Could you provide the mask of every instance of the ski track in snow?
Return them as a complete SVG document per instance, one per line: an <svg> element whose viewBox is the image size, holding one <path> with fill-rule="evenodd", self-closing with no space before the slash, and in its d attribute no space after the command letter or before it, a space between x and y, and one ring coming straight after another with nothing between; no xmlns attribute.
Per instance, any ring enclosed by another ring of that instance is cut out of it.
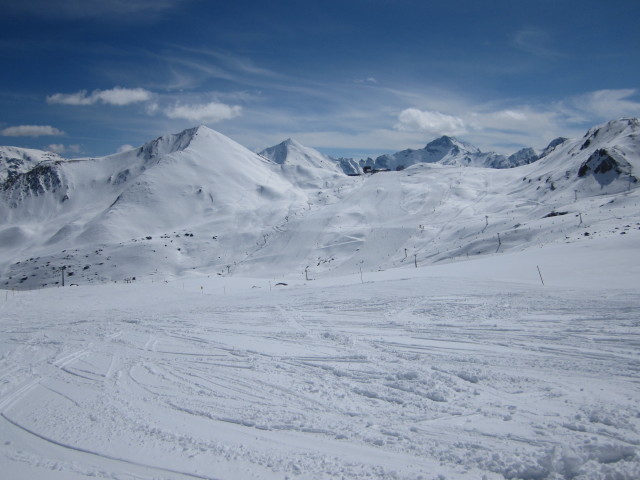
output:
<svg viewBox="0 0 640 480"><path fill-rule="evenodd" d="M22 292L6 298L0 325L0 464L11 478L312 478L412 478L639 479L640 407L639 302L636 291L607 289L584 291L485 282L421 278L316 288L302 287L274 292L254 291L243 296L202 294L199 287L183 290L170 285L100 287Z"/></svg>

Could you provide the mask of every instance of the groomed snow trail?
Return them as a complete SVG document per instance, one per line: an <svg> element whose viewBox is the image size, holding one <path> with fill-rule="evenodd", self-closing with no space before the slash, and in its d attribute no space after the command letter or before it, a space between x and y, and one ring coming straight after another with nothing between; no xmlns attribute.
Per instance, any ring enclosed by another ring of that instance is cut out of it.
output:
<svg viewBox="0 0 640 480"><path fill-rule="evenodd" d="M3 293L0 314L0 465L4 478L227 479L327 479L438 479L640 479L640 384L637 379L640 368L640 300L636 291L603 288L588 291L441 277L370 281L363 284L250 289L222 294L222 289L196 284L113 285Z"/></svg>

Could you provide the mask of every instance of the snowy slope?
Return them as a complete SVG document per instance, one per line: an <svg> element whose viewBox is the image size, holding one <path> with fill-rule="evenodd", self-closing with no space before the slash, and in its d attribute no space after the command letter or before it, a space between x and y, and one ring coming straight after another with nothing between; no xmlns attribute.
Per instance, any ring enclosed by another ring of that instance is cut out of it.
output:
<svg viewBox="0 0 640 480"><path fill-rule="evenodd" d="M14 480L110 478L318 480L337 479L635 480L640 477L640 388L637 383L639 282L630 282L624 260L637 255L640 230L627 235L593 239L587 244L566 244L461 263L373 273L336 278L278 286L265 280L199 275L167 283L142 283L10 292L0 298L0 463L4 477ZM535 266L540 265L546 284L542 287ZM639 269L631 263L633 278L638 279Z"/></svg>
<svg viewBox="0 0 640 480"><path fill-rule="evenodd" d="M74 275L70 281L80 284L146 277L169 279L193 270L212 275L242 275L320 279L329 276L447 262L567 242L582 242L597 237L630 232L639 221L637 176L640 156L638 119L621 119L590 130L583 139L554 141L538 161L508 170L442 165L449 149L431 150L437 163L417 163L409 168L370 176L348 177L332 169L312 165L307 157L275 156L282 164L255 154L220 134L203 127L160 138L136 150L103 158L51 162L47 178L60 184L40 192L27 181L15 182L3 192L0 254L3 286L29 288L60 282L62 266Z"/></svg>
<svg viewBox="0 0 640 480"><path fill-rule="evenodd" d="M353 179L329 194L325 191L323 202L313 203L305 214L294 218L253 258L247 258L243 267L248 272L263 268L267 271L293 271L319 279L328 274L351 273L361 268L368 271L463 259L569 241L580 242L595 235L614 235L637 227L640 217L636 177L623 173L606 185L599 183L597 174L580 176L581 166L602 148L612 149L610 141L634 166L634 172L640 168L636 124L623 121L613 123L619 127L618 131L582 150L583 139L566 142L537 162L514 169L500 170L419 163L400 172L391 172Z"/></svg>

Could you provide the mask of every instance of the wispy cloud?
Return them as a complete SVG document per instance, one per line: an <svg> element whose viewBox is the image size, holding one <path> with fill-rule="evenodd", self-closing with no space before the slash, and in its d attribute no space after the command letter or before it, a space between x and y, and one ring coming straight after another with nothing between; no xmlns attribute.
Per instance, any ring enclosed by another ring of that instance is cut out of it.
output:
<svg viewBox="0 0 640 480"><path fill-rule="evenodd" d="M18 2L3 2L3 13L29 15L55 19L65 18L70 19L82 19L117 20L123 22L133 21L135 16L136 21L146 21L153 20L158 16L184 5L188 0L111 0L107 1L101 0L22 0Z"/></svg>
<svg viewBox="0 0 640 480"><path fill-rule="evenodd" d="M640 116L640 102L631 97L638 97L638 91L635 89L604 89L573 97L567 101L563 102L559 105L559 109L573 116L578 120L596 117L600 119L610 119L623 116Z"/></svg>
<svg viewBox="0 0 640 480"><path fill-rule="evenodd" d="M189 89L197 89L216 81L230 81L237 85L252 87L264 88L270 85L289 84L288 78L280 73L261 67L249 58L232 53L212 49L192 48L170 44L166 53L148 52L148 54L166 66L169 80L167 85L168 89L184 88Z"/></svg>
<svg viewBox="0 0 640 480"><path fill-rule="evenodd" d="M377 84L379 83L377 79L375 77L371 76L363 79L356 79L355 78L354 83L359 84Z"/></svg>
<svg viewBox="0 0 640 480"><path fill-rule="evenodd" d="M59 104L77 106L84 106L96 104L98 102L111 105L122 106L147 101L151 99L153 95L150 91L140 88L129 89L120 87L114 87L113 89L105 90L95 90L90 94L85 90L69 94L57 93L47 97L47 103L52 104Z"/></svg>
<svg viewBox="0 0 640 480"><path fill-rule="evenodd" d="M562 53L555 46L551 35L546 31L539 28L529 27L520 30L513 35L511 42L514 47L529 54L539 57L548 58L546 59L561 57Z"/></svg>
<svg viewBox="0 0 640 480"><path fill-rule="evenodd" d="M258 65L250 58L226 51L218 49L206 48L197 48L174 44L167 45L175 50L181 53L170 57L172 61L178 61L185 58L185 54L190 58L195 59L199 58L201 62L211 64L211 59L215 59L220 65L225 65L229 70L239 74L246 74L255 75L263 77L281 77L280 73L265 68ZM209 61L202 61L207 58Z"/></svg>
<svg viewBox="0 0 640 480"><path fill-rule="evenodd" d="M211 102L206 104L184 105L175 105L165 110L165 114L172 119L184 119L196 122L217 122L233 118L242 114L242 107L235 105L229 105L217 102Z"/></svg>
<svg viewBox="0 0 640 480"><path fill-rule="evenodd" d="M24 136L28 137L51 136L60 136L66 134L62 131L52 126L32 125L22 125L18 126L7 127L0 131L0 135L5 136L19 137Z"/></svg>

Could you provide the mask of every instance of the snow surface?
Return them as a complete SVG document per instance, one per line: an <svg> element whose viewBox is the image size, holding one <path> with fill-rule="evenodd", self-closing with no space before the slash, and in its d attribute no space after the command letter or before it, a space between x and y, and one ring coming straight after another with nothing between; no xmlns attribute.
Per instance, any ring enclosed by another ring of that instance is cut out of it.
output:
<svg viewBox="0 0 640 480"><path fill-rule="evenodd" d="M275 280L195 275L171 281L4 292L0 302L0 465L5 479L143 478L270 479L394 479L636 479L640 477L640 387L638 383L640 306L637 262L622 262L637 257L639 233L590 240L588 245L565 244L466 262L370 273L276 286ZM541 284L535 264L540 266L546 285Z"/></svg>

